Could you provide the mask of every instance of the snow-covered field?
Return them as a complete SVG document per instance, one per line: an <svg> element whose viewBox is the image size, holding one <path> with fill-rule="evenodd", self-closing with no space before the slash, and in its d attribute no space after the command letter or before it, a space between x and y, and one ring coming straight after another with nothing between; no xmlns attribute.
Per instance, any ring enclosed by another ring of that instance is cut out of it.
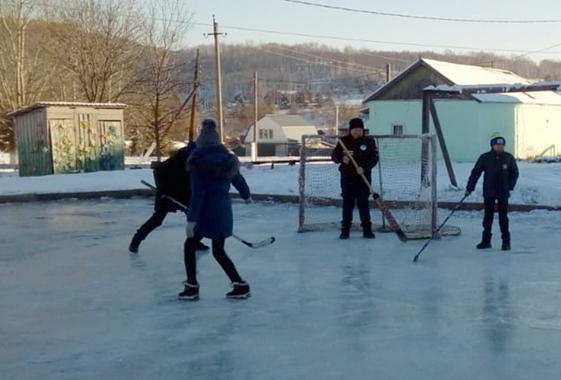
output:
<svg viewBox="0 0 561 380"><path fill-rule="evenodd" d="M152 170L148 169L129 170L121 171L78 174L55 175L39 177L18 177L17 172L0 172L0 195L28 194L37 193L58 193L88 191L123 190L145 188L140 182L141 178L153 182ZM516 190L512 193L511 203L538 205L561 206L561 163L543 164L519 162L520 177ZM298 195L298 181L299 165L275 164L273 169L268 165L255 165L250 169L243 166L242 171L254 194ZM464 192L452 189L443 163L440 161L438 169L438 196L440 201L458 201L462 196ZM464 188L473 165L474 164L453 164L460 188ZM481 193L482 189L482 178L475 192L468 200L476 203L482 201ZM339 178L330 178L331 183L338 187Z"/></svg>
<svg viewBox="0 0 561 380"><path fill-rule="evenodd" d="M108 200L0 204L0 379L20 380L37 379L198 379L257 380L424 379L488 380L557 379L561 371L561 328L559 232L561 228L561 213L553 212L510 213L514 250L504 254L495 238L493 250L477 251L474 247L480 237L482 212L458 212L451 221L462 228L462 235L433 242L415 265L411 259L425 242L400 243L393 234L378 234L373 242L354 235L347 241L338 241L336 232L296 234L298 206L287 204L259 203L234 205L236 234L255 241L275 234L277 243L254 251L229 238L226 249L244 278L252 285L253 298L241 302L226 301L224 294L229 290L227 279L209 253L199 255L200 301L192 304L176 300L184 276L182 248L185 224L184 217L175 213L141 245L139 254L130 254L126 248L135 229L152 213L152 199ZM253 184L266 169L246 172ZM280 171L293 179L292 167ZM340 210L333 208L333 218L338 218Z"/></svg>

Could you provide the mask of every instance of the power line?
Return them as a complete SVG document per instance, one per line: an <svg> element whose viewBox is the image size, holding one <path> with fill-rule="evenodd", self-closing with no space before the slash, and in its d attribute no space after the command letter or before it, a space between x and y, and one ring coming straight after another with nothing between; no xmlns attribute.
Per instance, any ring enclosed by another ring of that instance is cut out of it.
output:
<svg viewBox="0 0 561 380"><path fill-rule="evenodd" d="M418 19L436 21L454 22L473 23L484 23L507 24L529 24L552 23L561 23L561 19L533 20L495 20L473 19L450 18L427 16L422 16L406 14L383 12L358 9L345 7L314 3L298 0L282 0L282 1L304 5L343 11L366 14L372 14L380 16L398 17L401 18Z"/></svg>
<svg viewBox="0 0 561 380"><path fill-rule="evenodd" d="M280 31L232 26L222 25L219 27L226 29L238 30L256 32L273 34L316 38L355 42L360 42L406 46L410 46L424 48L431 48L452 49L476 51L478 50L485 51L489 51L509 53L527 53L527 50L520 50L496 48L471 47L451 45L425 44L377 40L332 36L312 34ZM204 26L212 26L211 24L203 23L192 23L193 25ZM550 52L547 54L561 54L561 51L556 51L554 52Z"/></svg>

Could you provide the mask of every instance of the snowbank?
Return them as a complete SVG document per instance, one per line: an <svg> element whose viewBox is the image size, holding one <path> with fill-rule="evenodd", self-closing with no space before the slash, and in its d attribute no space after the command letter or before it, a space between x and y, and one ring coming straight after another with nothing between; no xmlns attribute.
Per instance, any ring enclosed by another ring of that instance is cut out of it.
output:
<svg viewBox="0 0 561 380"><path fill-rule="evenodd" d="M17 172L0 172L0 195L34 194L81 192L141 189L145 187L140 183L142 179L153 182L152 170L148 169L128 170L121 171L102 172L45 176L41 177L18 177ZM519 162L520 178L516 189L512 194L511 203L521 204L555 206L561 206L561 163L544 164ZM254 165L250 168L242 167L242 172L254 194L298 195L299 191L298 183L299 165L277 164L272 169L270 164ZM460 189L453 189L450 184L444 164L440 161L438 171L438 188L439 200L455 202L461 198L473 164L469 163L454 164L454 168ZM474 202L482 201L482 179L480 179L476 190L468 201Z"/></svg>

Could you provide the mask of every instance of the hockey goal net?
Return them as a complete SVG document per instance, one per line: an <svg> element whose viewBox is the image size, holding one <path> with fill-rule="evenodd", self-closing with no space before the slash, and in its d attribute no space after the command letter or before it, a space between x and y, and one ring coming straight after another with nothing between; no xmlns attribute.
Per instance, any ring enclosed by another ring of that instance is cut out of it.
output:
<svg viewBox="0 0 561 380"><path fill-rule="evenodd" d="M431 237L438 227L437 174L436 140L434 135L373 135L379 152L379 163L372 171L372 187L382 198L408 238L419 239ZM315 135L302 137L299 184L300 193L299 232L334 230L340 228L342 198L338 165L330 161L331 154L337 143L337 136L330 136ZM373 229L389 231L389 225L372 200L371 210ZM456 227L446 227L440 234L458 234L460 230ZM359 225L358 213L355 209L353 229Z"/></svg>

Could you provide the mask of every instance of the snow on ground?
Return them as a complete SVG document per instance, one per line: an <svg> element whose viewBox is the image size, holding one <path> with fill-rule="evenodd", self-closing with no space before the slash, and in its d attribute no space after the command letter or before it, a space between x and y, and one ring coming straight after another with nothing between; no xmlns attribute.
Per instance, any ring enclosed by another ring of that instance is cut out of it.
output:
<svg viewBox="0 0 561 380"><path fill-rule="evenodd" d="M338 241L336 232L296 234L298 209L297 205L264 203L234 204L235 232L250 241L276 235L276 244L254 251L229 238L226 248L244 278L252 285L252 299L234 302L223 297L229 289L227 279L209 253L201 253L197 262L202 299L194 304L176 300L184 275L182 256L185 222L181 215L175 213L141 245L139 254L130 254L126 248L135 229L153 212L151 199L108 200L0 204L0 378L14 380L41 379L210 379L247 380L432 379L481 380L555 379L561 372L561 307L557 296L561 290L559 244L561 213L541 211L510 214L514 249L507 253L500 251L498 238L492 250L478 251L473 248L480 237L482 212L458 212L450 222L463 228L462 235L432 242L415 265L411 260L425 242L400 243L393 234L379 234L372 242L354 234L349 241ZM338 218L341 211L333 207L333 218Z"/></svg>
<svg viewBox="0 0 561 380"><path fill-rule="evenodd" d="M0 172L0 195L6 195L36 193L59 193L85 191L122 190L145 188L139 181L143 179L153 182L152 170L148 169L128 170L123 171L103 172L57 175L38 177L18 177L16 172ZM522 204L561 206L561 163L542 164L523 162L519 162L520 177L516 190L512 193L511 203ZM270 164L263 165L255 165L250 169L243 166L242 171L254 194L299 195L298 185L299 165L275 164L273 170ZM440 161L438 169L438 196L440 201L458 201L463 196L463 192L451 188L447 173L444 164ZM455 164L454 168L460 188L464 188L472 168L474 164L468 163ZM475 193L468 200L475 202L482 202L482 179L480 179ZM338 187L339 178L330 178L331 183Z"/></svg>

